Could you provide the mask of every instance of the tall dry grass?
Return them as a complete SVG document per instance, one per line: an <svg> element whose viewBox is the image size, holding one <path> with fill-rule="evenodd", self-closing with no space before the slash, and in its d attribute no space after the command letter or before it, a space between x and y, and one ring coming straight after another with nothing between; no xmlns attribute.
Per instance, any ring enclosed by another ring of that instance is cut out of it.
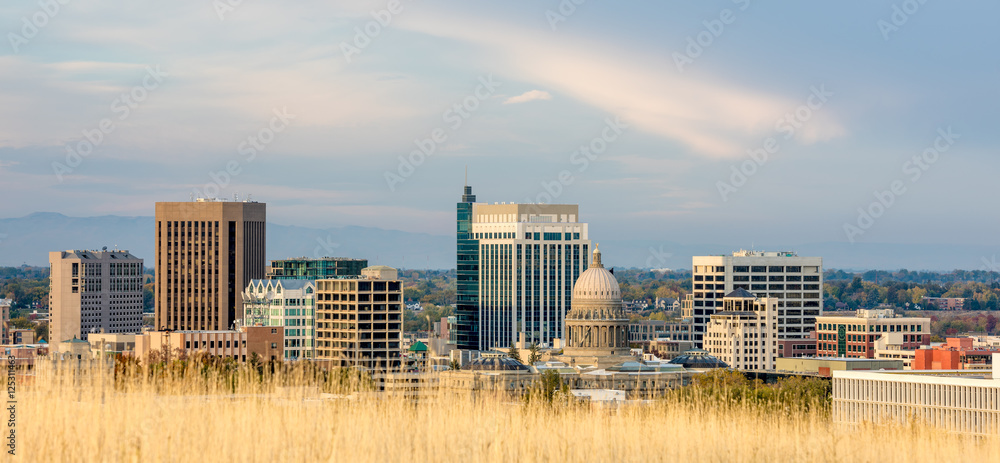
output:
<svg viewBox="0 0 1000 463"><path fill-rule="evenodd" d="M648 404L607 409L538 400L528 402L490 394L476 396L439 392L420 402L356 391L365 384L348 377L324 377L311 370L253 369L238 366L224 375L193 361L171 371L139 369L129 375L101 370L84 374L56 373L42 361L31 384L19 389L18 450L23 461L185 462L190 461L272 462L276 461L413 462L510 462L533 461L570 462L640 462L663 461L698 462L788 461L829 462L885 462L1000 461L1000 448L996 439L979 439L950 435L923 426L873 426L856 429L840 429L822 412L777 412L742 403L722 407L710 400L678 396Z"/></svg>

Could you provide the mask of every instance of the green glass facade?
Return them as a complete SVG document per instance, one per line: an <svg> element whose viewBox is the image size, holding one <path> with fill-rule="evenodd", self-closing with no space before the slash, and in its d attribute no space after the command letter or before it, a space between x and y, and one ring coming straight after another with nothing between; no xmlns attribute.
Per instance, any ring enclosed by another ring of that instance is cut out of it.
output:
<svg viewBox="0 0 1000 463"><path fill-rule="evenodd" d="M465 186L461 202L457 203L457 257L456 268L457 272L456 305L457 328L456 333L456 342L459 349L479 350L479 241L471 237L473 205L475 199L470 186Z"/></svg>
<svg viewBox="0 0 1000 463"><path fill-rule="evenodd" d="M318 259L294 258L295 259L272 260L267 273L267 278L276 280L291 279L309 279L313 280L343 277L360 276L362 269L368 266L368 261L364 259L342 258L322 258Z"/></svg>

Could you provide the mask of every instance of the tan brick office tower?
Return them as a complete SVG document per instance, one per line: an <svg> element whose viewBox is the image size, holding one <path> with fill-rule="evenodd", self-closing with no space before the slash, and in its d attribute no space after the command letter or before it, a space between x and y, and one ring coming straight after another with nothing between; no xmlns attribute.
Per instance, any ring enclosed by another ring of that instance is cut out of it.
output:
<svg viewBox="0 0 1000 463"><path fill-rule="evenodd" d="M158 202L155 206L155 268L156 282L155 309L157 330L230 330L237 319L242 318L243 310L240 294L250 280L263 278L265 271L265 238L266 204L248 201L227 201L212 199L200 199L190 202Z"/></svg>

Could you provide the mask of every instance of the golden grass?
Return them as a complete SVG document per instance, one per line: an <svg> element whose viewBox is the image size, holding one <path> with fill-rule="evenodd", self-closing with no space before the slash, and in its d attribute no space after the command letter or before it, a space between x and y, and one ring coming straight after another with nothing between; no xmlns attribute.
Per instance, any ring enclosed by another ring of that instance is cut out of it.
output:
<svg viewBox="0 0 1000 463"><path fill-rule="evenodd" d="M405 462L643 462L666 461L689 462L888 462L1000 461L998 440L955 436L922 426L873 426L860 429L840 429L821 414L774 414L739 408L725 410L706 404L660 402L612 409L559 405L530 405L504 397L476 397L439 393L418 404L399 398L356 393L353 399L319 399L315 388L277 388L280 383L300 384L308 382L302 374L268 380L262 385L236 387L235 394L200 376L169 379L158 385L144 379L117 386L111 374L57 375L42 361L32 383L18 388L18 452L23 461L185 462L189 461L278 462L282 461Z"/></svg>

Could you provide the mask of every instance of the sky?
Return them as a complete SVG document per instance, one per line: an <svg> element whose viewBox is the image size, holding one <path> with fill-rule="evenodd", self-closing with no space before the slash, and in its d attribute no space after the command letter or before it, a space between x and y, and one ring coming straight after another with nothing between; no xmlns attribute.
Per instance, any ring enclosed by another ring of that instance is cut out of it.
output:
<svg viewBox="0 0 1000 463"><path fill-rule="evenodd" d="M991 205L996 193L1000 60L996 59L1000 33L993 23L1000 10L996 2L888 1L784 2L733 1L625 2L578 0L517 2L317 1L216 0L152 2L3 2L0 14L0 217L11 218L45 210L75 216L152 216L155 201L187 201L193 195L250 198L268 203L268 221L313 227L356 225L447 235L454 232L454 213L466 176L481 202L577 203L594 239L661 239L684 243L723 243L739 248L761 243L837 242L993 245L1000 220Z"/></svg>

